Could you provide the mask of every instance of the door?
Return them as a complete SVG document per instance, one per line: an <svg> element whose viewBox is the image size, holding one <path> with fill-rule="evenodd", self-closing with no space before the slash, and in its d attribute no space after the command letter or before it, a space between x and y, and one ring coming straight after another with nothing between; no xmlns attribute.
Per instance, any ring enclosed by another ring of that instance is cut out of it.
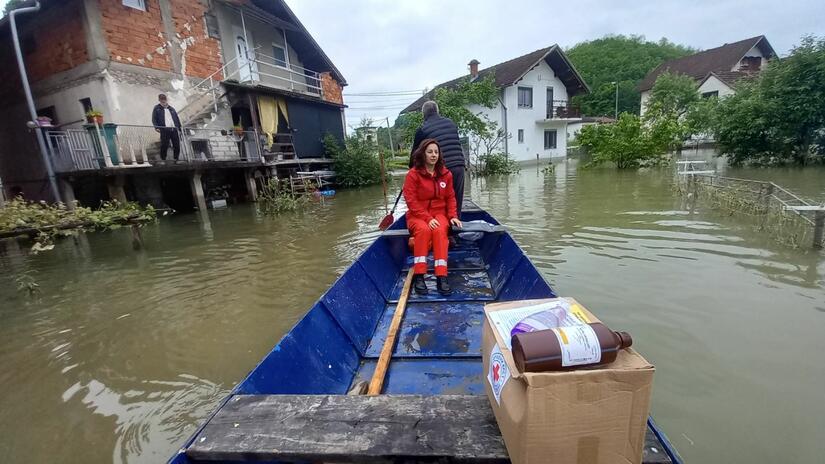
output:
<svg viewBox="0 0 825 464"><path fill-rule="evenodd" d="M259 80L259 76L254 53L250 43L249 45L242 30L236 30L236 49L237 65L239 70L238 79L240 82L251 81L255 81Z"/></svg>
<svg viewBox="0 0 825 464"><path fill-rule="evenodd" d="M554 116L554 112L553 108L554 104L554 91L552 87L547 87L546 92L546 119L552 119Z"/></svg>

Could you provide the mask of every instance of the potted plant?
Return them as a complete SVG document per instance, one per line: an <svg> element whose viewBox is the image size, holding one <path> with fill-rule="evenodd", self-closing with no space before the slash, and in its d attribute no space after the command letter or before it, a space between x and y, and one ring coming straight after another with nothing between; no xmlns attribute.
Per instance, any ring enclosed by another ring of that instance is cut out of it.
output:
<svg viewBox="0 0 825 464"><path fill-rule="evenodd" d="M87 111L85 115L88 123L95 123L99 125L103 125L103 116L102 112L93 108Z"/></svg>
<svg viewBox="0 0 825 464"><path fill-rule="evenodd" d="M244 135L244 131L243 127L239 124L233 126L233 131L236 136L240 137Z"/></svg>

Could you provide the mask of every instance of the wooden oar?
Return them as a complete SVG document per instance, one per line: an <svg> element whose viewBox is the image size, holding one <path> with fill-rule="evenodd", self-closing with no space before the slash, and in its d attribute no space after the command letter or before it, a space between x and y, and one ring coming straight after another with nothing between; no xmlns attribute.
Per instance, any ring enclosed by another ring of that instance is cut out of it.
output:
<svg viewBox="0 0 825 464"><path fill-rule="evenodd" d="M396 342L397 333L404 315L414 273L411 267L405 280L401 295L397 304L389 330L368 389L367 395L377 395L381 393L386 374Z"/></svg>

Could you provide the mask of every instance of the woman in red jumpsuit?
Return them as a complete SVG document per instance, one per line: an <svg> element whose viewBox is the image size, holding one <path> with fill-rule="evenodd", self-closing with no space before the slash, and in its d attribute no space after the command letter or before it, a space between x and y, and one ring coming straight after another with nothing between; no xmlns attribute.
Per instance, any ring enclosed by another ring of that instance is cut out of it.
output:
<svg viewBox="0 0 825 464"><path fill-rule="evenodd" d="M413 287L418 294L427 294L427 289L424 278L427 271L426 261L429 250L433 249L434 265L438 292L444 295L450 294L451 290L447 282L448 231L450 224L460 228L461 223L458 217L452 175L444 164L439 145L434 139L424 139L413 154L413 166L407 173L403 188L403 193L408 209L406 215L407 226L414 240L413 250L414 254L414 270Z"/></svg>

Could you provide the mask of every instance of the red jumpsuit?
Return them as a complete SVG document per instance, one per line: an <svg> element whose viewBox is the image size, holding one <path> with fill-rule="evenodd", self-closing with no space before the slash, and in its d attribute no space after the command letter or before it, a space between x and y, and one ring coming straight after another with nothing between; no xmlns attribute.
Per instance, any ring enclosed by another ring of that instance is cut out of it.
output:
<svg viewBox="0 0 825 464"><path fill-rule="evenodd" d="M409 170L404 181L403 192L408 210L406 214L407 225L414 240L413 250L414 254L414 274L426 274L426 259L431 246L433 251L435 270L435 276L447 276L447 265L449 220L457 217L456 201L452 175L449 170L443 167L436 171L434 176L429 174L425 168L413 168ZM430 229L429 222L434 218L440 223L436 229Z"/></svg>

